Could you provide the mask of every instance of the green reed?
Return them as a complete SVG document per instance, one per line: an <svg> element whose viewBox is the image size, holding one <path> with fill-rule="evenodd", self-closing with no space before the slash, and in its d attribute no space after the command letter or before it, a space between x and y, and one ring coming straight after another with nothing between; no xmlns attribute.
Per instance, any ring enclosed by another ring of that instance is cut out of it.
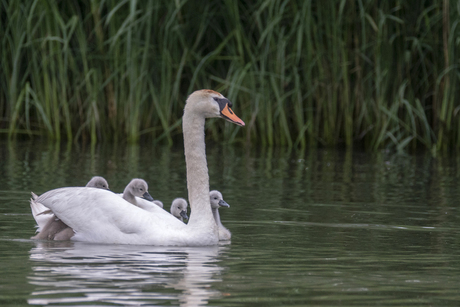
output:
<svg viewBox="0 0 460 307"><path fill-rule="evenodd" d="M358 0L354 1L260 0L251 3L233 0L217 1L177 0L173 1L97 0L56 2L42 0L28 1L0 0L1 71L0 76L0 132L11 138L25 135L80 142L121 141L138 142L141 138L172 144L181 132L181 116L186 96L196 89L211 88L220 91L235 103L235 110L248 125L243 129L229 124L212 122L207 129L208 137L229 142L244 142L273 146L360 145L370 150L387 147L402 151L426 148L434 151L460 147L459 38L460 6L454 1L396 1Z"/></svg>

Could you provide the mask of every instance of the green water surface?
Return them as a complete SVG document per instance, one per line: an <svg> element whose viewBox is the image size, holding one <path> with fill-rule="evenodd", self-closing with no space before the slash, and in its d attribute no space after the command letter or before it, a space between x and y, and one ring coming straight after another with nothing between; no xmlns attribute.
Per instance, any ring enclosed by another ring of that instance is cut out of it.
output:
<svg viewBox="0 0 460 307"><path fill-rule="evenodd" d="M249 148L243 145L227 146L209 143L207 149L211 188L220 190L231 208L221 210L222 223L232 231L232 241L218 246L195 248L90 244L78 242L31 241L35 223L29 208L30 190L39 194L54 188L66 186L83 186L94 174L106 177L113 191L120 192L132 178L145 178L153 198L163 200L166 210L174 197L187 197L183 148L154 146L149 144L130 146L69 147L27 142L0 144L0 306L45 305L78 306L82 305L113 306L384 306L460 306L460 217L458 208L460 192L460 158L433 158L427 154L399 156L384 152L367 154L355 151L266 149Z"/></svg>

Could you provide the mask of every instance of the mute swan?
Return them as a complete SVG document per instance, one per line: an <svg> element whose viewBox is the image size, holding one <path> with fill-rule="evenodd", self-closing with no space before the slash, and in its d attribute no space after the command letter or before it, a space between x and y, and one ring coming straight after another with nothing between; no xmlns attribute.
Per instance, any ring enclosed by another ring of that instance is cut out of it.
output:
<svg viewBox="0 0 460 307"><path fill-rule="evenodd" d="M205 149L205 137L204 133L205 119L215 117L221 118L243 127L245 123L235 115L231 109L232 103L221 94L211 90L200 90L192 93L187 99L182 120L185 156L186 160L188 197L190 201L191 213L188 224L183 223L162 209L166 214L154 214L141 209L128 203L115 194L107 190L76 187L61 188L49 191L38 197L36 201L51 209L56 216L76 232L72 240L102 243L197 246L214 245L219 242L218 229L211 210L209 191L209 179Z"/></svg>
<svg viewBox="0 0 460 307"><path fill-rule="evenodd" d="M223 196L222 195L219 191L215 190L214 190L210 192L210 199L212 211L216 223L218 227L219 236L219 240L230 240L231 238L231 233L226 227L225 228L221 222L219 213L218 209L221 207L225 207L229 208L230 206L228 203L223 200Z"/></svg>
<svg viewBox="0 0 460 307"><path fill-rule="evenodd" d="M183 223L184 219L188 219L187 210L188 205L187 201L183 198L175 198L172 203L170 210L171 214L181 221L182 221Z"/></svg>

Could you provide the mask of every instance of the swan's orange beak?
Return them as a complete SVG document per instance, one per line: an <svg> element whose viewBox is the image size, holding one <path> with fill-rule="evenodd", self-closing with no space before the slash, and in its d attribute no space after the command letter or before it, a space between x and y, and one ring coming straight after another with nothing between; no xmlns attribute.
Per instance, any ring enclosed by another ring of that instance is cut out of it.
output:
<svg viewBox="0 0 460 307"><path fill-rule="evenodd" d="M245 126L245 123L237 116L234 113L231 109L227 103L224 108L220 112L223 118L224 118L227 120L240 126Z"/></svg>

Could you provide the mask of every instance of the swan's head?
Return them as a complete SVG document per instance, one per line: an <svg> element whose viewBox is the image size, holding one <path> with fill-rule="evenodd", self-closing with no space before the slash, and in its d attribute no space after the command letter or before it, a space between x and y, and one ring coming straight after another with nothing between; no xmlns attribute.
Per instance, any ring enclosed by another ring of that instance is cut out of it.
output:
<svg viewBox="0 0 460 307"><path fill-rule="evenodd" d="M188 219L187 210L188 205L186 200L183 198L177 198L173 200L170 211L171 211L171 214L182 221L184 220L182 219Z"/></svg>
<svg viewBox="0 0 460 307"><path fill-rule="evenodd" d="M109 188L108 182L102 177L98 176L94 176L86 185L86 187L92 187L97 188L104 189L108 190Z"/></svg>
<svg viewBox="0 0 460 307"><path fill-rule="evenodd" d="M221 207L225 207L229 208L231 206L223 200L223 196L222 195L219 191L215 190L211 191L210 192L210 198L211 208L216 209L220 208Z"/></svg>
<svg viewBox="0 0 460 307"><path fill-rule="evenodd" d="M223 118L232 123L236 124L240 126L245 126L245 123L231 110L232 103L226 98L221 94L217 92L212 90L205 89L193 92L188 98L184 109L184 113L193 113L200 114L206 118L210 118L217 117Z"/></svg>
<svg viewBox="0 0 460 307"><path fill-rule="evenodd" d="M148 190L148 186L145 180L141 179L132 179L131 181L125 189L124 195L128 191L131 195L143 198L149 201L154 201L153 197L149 194Z"/></svg>

